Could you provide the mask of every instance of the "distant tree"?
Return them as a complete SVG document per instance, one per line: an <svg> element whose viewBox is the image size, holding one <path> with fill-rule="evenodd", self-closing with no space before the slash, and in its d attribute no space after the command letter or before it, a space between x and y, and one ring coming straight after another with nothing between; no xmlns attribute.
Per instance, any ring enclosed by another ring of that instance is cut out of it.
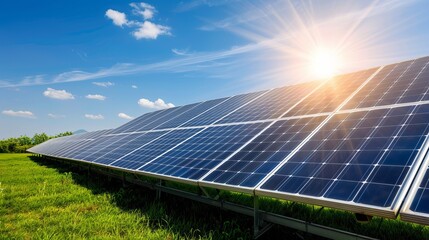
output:
<svg viewBox="0 0 429 240"><path fill-rule="evenodd" d="M20 145L31 145L32 143L32 139L30 137L23 135L24 136L20 136L18 139L19 146Z"/></svg>
<svg viewBox="0 0 429 240"><path fill-rule="evenodd" d="M17 138L11 138L0 140L0 153L20 153L27 152L25 151L35 145L40 144L52 138L54 138L72 135L74 133L67 131L53 136L49 136L45 133L36 134L31 138L27 136L24 135Z"/></svg>
<svg viewBox="0 0 429 240"><path fill-rule="evenodd" d="M65 131L67 132L60 133L52 137L52 138L56 138L61 137L73 135L73 132L69 131Z"/></svg>
<svg viewBox="0 0 429 240"><path fill-rule="evenodd" d="M32 139L32 143L35 145L37 145L46 141L49 140L50 137L45 133L40 133L42 134L35 134Z"/></svg>

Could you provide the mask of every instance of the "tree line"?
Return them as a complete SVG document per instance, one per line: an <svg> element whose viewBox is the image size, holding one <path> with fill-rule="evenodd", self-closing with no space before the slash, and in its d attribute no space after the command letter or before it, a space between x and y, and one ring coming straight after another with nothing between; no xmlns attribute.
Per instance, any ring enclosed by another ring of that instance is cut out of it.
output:
<svg viewBox="0 0 429 240"><path fill-rule="evenodd" d="M16 138L9 138L1 140L0 141L0 153L22 153L26 152L26 150L34 146L44 142L50 139L59 137L68 136L73 134L74 133L68 131L53 136L49 136L45 133L35 134L32 138L24 135Z"/></svg>

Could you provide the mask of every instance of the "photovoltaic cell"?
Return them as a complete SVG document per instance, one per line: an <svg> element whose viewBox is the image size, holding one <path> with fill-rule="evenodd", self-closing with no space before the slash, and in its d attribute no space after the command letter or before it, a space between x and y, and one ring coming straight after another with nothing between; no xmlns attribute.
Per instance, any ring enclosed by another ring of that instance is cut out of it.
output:
<svg viewBox="0 0 429 240"><path fill-rule="evenodd" d="M118 141L104 148L105 149L101 152L105 154L99 154L97 159L93 160L96 163L108 165L112 163L131 152L141 147L159 137L167 133L166 131L155 131L157 132L152 132L133 134L126 135L125 137Z"/></svg>
<svg viewBox="0 0 429 240"><path fill-rule="evenodd" d="M226 100L228 98L220 98L222 99L217 99L204 102L184 113L161 124L154 128L155 129L159 129L172 128L177 127L190 120L202 113L208 110L222 102Z"/></svg>
<svg viewBox="0 0 429 240"><path fill-rule="evenodd" d="M254 187L287 156L327 117L325 116L314 117L284 120L276 122L246 146L217 168L210 174L203 179L203 181L212 183L223 184L246 187Z"/></svg>
<svg viewBox="0 0 429 240"><path fill-rule="evenodd" d="M261 91L259 92L251 93L234 96L223 102L215 107L191 120L182 125L183 127L190 126L198 126L209 125L216 122L223 117L233 112L237 109L245 105L254 100L258 97L267 92L268 91Z"/></svg>
<svg viewBox="0 0 429 240"><path fill-rule="evenodd" d="M217 123L243 122L267 119L272 119L277 118L281 116L288 110L321 84L320 80L315 82L313 82L278 88L273 90L262 96L251 103L243 107L224 118Z"/></svg>
<svg viewBox="0 0 429 240"><path fill-rule="evenodd" d="M429 225L429 156L423 159L428 147L429 113L429 57L414 60L339 76L325 82L314 82L187 105L148 113L116 129L100 131L54 139L29 149L30 152L51 156L91 162L137 173L199 183L203 186L214 186L219 188L254 191L258 195L269 196L350 210L371 215L395 216L417 172L416 178L405 202L405 211L401 211L401 219ZM335 112L345 101L350 99L339 112Z"/></svg>
<svg viewBox="0 0 429 240"><path fill-rule="evenodd" d="M95 131L81 134L77 135L73 135L69 137L67 137L68 141L68 144L61 145L60 147L56 149L52 152L51 156L64 157L64 158L68 156L71 152L79 150L81 146L83 146L96 139L110 132L112 130L102 130L98 131Z"/></svg>
<svg viewBox="0 0 429 240"><path fill-rule="evenodd" d="M174 108L172 109L167 109L155 111L147 113L144 114L138 117L115 129L113 129L111 133L114 134L128 132L133 132L138 128L154 121L158 118L171 113L171 111L176 109L178 108Z"/></svg>
<svg viewBox="0 0 429 240"><path fill-rule="evenodd" d="M429 225L429 159L426 155L426 161L424 161L417 178L416 179L405 202L405 210L401 212L401 219L405 221L409 221L427 225ZM419 114L415 116L417 123L412 126L408 126L410 134L419 136L417 135L422 132L426 134L424 137L428 138L429 128L429 121L427 120L429 116L429 105L420 105L417 110Z"/></svg>
<svg viewBox="0 0 429 240"><path fill-rule="evenodd" d="M207 128L171 151L152 162L139 169L139 171L142 171L194 180L198 179L233 153L268 125L268 123L255 123L251 124L247 124L220 126Z"/></svg>
<svg viewBox="0 0 429 240"><path fill-rule="evenodd" d="M192 136L194 134L202 129L190 129L174 130L151 142L126 155L118 160L109 165L113 166L118 167L126 169L135 170L152 160L158 157L181 142Z"/></svg>
<svg viewBox="0 0 429 240"><path fill-rule="evenodd" d="M375 69L371 69L353 73L339 76L327 81L324 85L314 92L303 101L286 114L286 116L297 116L313 114L320 113L326 113L334 111L337 108L355 91L377 70Z"/></svg>
<svg viewBox="0 0 429 240"><path fill-rule="evenodd" d="M429 100L429 67L428 69L429 56L411 61L404 62L396 64L389 65L385 67L364 87L353 97L343 109L349 109L370 107L403 103L423 101Z"/></svg>
<svg viewBox="0 0 429 240"><path fill-rule="evenodd" d="M356 203L385 208L392 207L402 185L421 148L422 144L426 137L429 113L426 113L428 106L415 108L414 106L393 108L337 114L332 118L294 155L280 168L260 187L262 194L269 192L283 193L286 199L290 195L314 198L322 197L328 201L347 201L352 205Z"/></svg>
<svg viewBox="0 0 429 240"><path fill-rule="evenodd" d="M193 108L197 106L202 103L196 103L183 106L171 108L155 112L154 113L153 117L149 118L144 117L135 119L128 123L123 126L116 129L111 132L112 134L125 133L144 131L151 130L164 123L180 116Z"/></svg>
<svg viewBox="0 0 429 240"><path fill-rule="evenodd" d="M109 145L113 142L117 141L124 137L123 135L109 135L105 136L102 136L92 141L90 141L81 146L78 147L64 155L69 158L85 160L86 161L92 161L91 155L101 150L105 147Z"/></svg>

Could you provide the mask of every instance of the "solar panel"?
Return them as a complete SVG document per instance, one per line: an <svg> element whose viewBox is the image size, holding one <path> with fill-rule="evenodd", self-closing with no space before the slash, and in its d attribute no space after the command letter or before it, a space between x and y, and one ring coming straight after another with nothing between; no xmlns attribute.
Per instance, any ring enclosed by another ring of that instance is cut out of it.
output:
<svg viewBox="0 0 429 240"><path fill-rule="evenodd" d="M414 60L339 76L323 82L313 82L197 103L148 113L113 130L101 131L51 140L30 149L30 152L87 162L149 176L222 189L231 190L332 207L372 215L395 217L405 199L404 210L400 212L404 220L429 224L429 155L424 159L429 147L429 57Z"/></svg>
<svg viewBox="0 0 429 240"><path fill-rule="evenodd" d="M154 113L153 117L149 118L138 118L131 121L127 124L121 127L115 129L110 133L115 134L120 133L135 132L149 130L165 122L182 114L187 111L201 103L195 103L193 104L166 109L155 112Z"/></svg>
<svg viewBox="0 0 429 240"><path fill-rule="evenodd" d="M93 141L99 137L109 132L111 130L99 130L101 131L97 131L89 132L77 135L73 135L69 137L66 138L69 139L69 143L67 144L62 145L58 148L51 152L51 156L63 157L67 157L67 154L72 151L76 151L81 148L80 147L85 145L89 142Z"/></svg>
<svg viewBox="0 0 429 240"><path fill-rule="evenodd" d="M164 116L164 114L169 114L171 113L171 109L163 109L165 110L160 110L147 113L146 113L141 116L136 118L117 128L112 130L112 133L133 132L135 129L140 127L145 124L149 123L153 121L158 117Z"/></svg>
<svg viewBox="0 0 429 240"><path fill-rule="evenodd" d="M287 113L286 116L297 116L321 113L326 113L334 111L338 106L342 103L365 82L377 69L377 68L357 72L336 77L331 80L327 81L324 85L314 92L309 96L302 102L297 106Z"/></svg>
<svg viewBox="0 0 429 240"><path fill-rule="evenodd" d="M251 93L234 96L232 97L206 112L196 117L182 125L182 127L195 126L200 126L209 125L214 123L223 117L224 117L251 103L260 97L267 93L267 91L261 91L259 92Z"/></svg>
<svg viewBox="0 0 429 240"><path fill-rule="evenodd" d="M253 123L249 124L242 124L210 127L205 129L199 133L155 160L139 168L138 171L186 179L197 180L242 146L249 140L266 127L269 123Z"/></svg>
<svg viewBox="0 0 429 240"><path fill-rule="evenodd" d="M243 122L267 119L274 119L280 117L295 104L297 103L323 83L319 81L306 83L290 86L274 89L251 103L241 108L217 122L218 123Z"/></svg>
<svg viewBox="0 0 429 240"><path fill-rule="evenodd" d="M382 70L356 95L349 102L344 108L345 109L363 108L368 107L387 105L421 101L425 101L429 100L429 69L428 67L429 57L428 57L418 59L390 65L387 66Z"/></svg>
<svg viewBox="0 0 429 240"><path fill-rule="evenodd" d="M425 159L420 168L419 172L416 177L412 187L409 194L408 194L404 204L403 210L401 210L401 220L408 221L422 224L429 225L429 156L426 154ZM419 136L419 133L424 133L427 139L429 132L429 123L428 119L429 115L429 105L422 105L418 107L419 116L415 116L417 117L416 124L408 126L409 135ZM423 150L429 148L429 142L426 140L425 144L422 147Z"/></svg>
<svg viewBox="0 0 429 240"><path fill-rule="evenodd" d="M228 98L220 98L222 99L217 99L209 101L204 102L184 113L161 124L154 128L155 129L172 128L177 127L190 120L203 113L207 111L210 111L210 109L226 100Z"/></svg>
<svg viewBox="0 0 429 240"><path fill-rule="evenodd" d="M171 149L171 148L190 137L202 129L197 128L195 129L185 129L175 130L171 131L159 138L149 143L142 146L127 154L115 161L109 165L112 166L124 169L133 170L137 169L148 162L158 157L162 154L165 154L167 150Z"/></svg>
<svg viewBox="0 0 429 240"><path fill-rule="evenodd" d="M421 107L408 106L391 108L335 114L315 135L304 144L298 152L288 158L275 173L268 177L260 187L256 190L258 194L280 197L286 199L303 201L357 211L389 217L394 217L401 203L402 193L405 183L411 179L410 170L418 167L417 156L427 153L421 150L422 144L426 138L429 113L421 113L422 109L427 109L428 106ZM425 129L418 125L425 124Z"/></svg>
<svg viewBox="0 0 429 240"><path fill-rule="evenodd" d="M327 117L325 116L302 118L278 121L273 124L256 138L235 154L203 178L202 183L207 186L217 186L221 188L226 185L247 188L253 188L287 156Z"/></svg>
<svg viewBox="0 0 429 240"><path fill-rule="evenodd" d="M135 134L131 134L125 135L125 137L117 141L106 147L97 154L97 158L93 158L92 161L96 163L108 165L137 149L165 134L169 132L166 131L158 131L154 132L148 132Z"/></svg>

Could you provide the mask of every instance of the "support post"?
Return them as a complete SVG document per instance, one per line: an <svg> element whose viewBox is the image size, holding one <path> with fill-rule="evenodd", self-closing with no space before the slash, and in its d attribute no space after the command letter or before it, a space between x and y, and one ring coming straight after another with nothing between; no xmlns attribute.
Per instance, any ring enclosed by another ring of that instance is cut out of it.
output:
<svg viewBox="0 0 429 240"><path fill-rule="evenodd" d="M126 172L122 173L122 181L124 189L126 187L127 187L126 181L126 177L125 173Z"/></svg>
<svg viewBox="0 0 429 240"><path fill-rule="evenodd" d="M256 239L259 234L260 221L259 204L259 197L256 195L253 196L254 200L254 238Z"/></svg>
<svg viewBox="0 0 429 240"><path fill-rule="evenodd" d="M157 188L156 191L156 200L160 200L161 198L161 192L163 191L160 189L162 188ZM163 180L159 180L158 185L161 187L163 186Z"/></svg>

